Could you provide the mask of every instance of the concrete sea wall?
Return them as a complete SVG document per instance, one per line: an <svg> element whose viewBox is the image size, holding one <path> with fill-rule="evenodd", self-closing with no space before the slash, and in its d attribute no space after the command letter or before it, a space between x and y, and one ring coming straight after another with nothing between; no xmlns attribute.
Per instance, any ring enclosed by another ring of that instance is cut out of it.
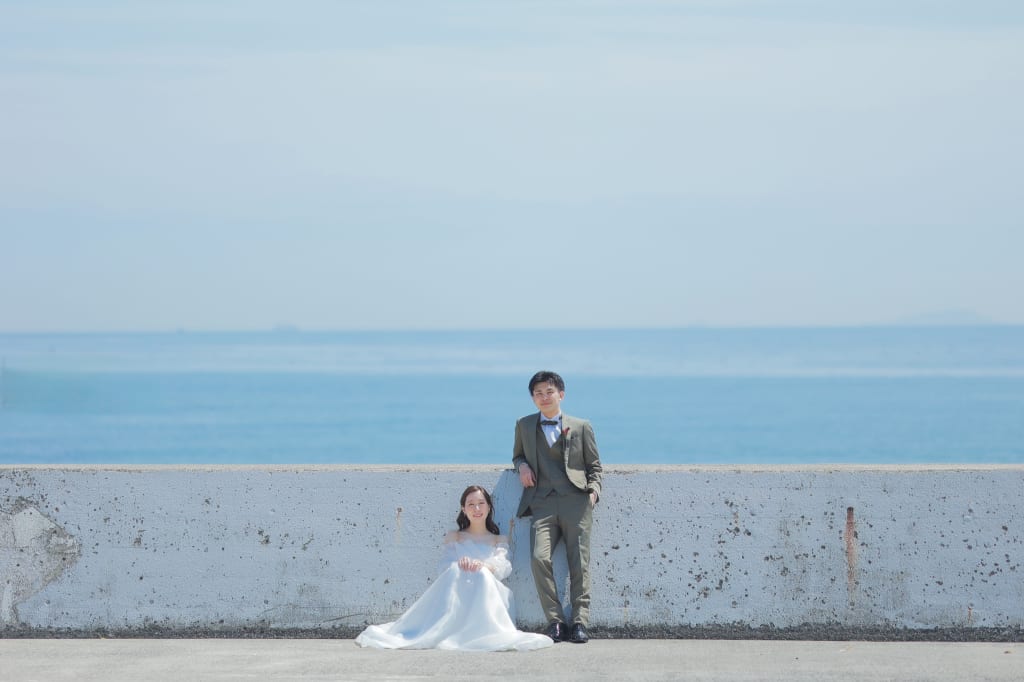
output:
<svg viewBox="0 0 1024 682"><path fill-rule="evenodd" d="M513 472L496 466L66 467L0 466L0 636L124 634L190 636L241 634L351 636L368 623L390 621L414 602L434 577L441 536L454 525L460 491L475 482L493 490L498 524L511 536L514 572L507 582L514 592L517 619L523 629L540 628L542 617L530 576L528 520L513 518L521 487ZM1023 466L945 467L747 467L632 466L607 468L604 494L596 512L592 551L592 626L596 633L625 636L915 637L923 633L958 639L1019 638L1024 622L1024 476ZM564 555L555 563L564 583Z"/></svg>

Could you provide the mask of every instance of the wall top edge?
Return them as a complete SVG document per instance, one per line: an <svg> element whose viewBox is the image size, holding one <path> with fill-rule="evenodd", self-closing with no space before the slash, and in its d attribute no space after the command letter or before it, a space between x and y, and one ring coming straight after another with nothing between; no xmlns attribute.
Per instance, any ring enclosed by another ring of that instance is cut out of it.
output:
<svg viewBox="0 0 1024 682"><path fill-rule="evenodd" d="M434 464L297 464L290 465L194 464L143 465L123 464L99 464L77 465L51 464L0 464L0 472L62 471L69 472L153 472L169 471L190 472L261 472L277 473L330 472L407 473L433 474L442 473L481 472L499 474L513 469L503 465L488 464L470 465ZM617 474L676 473L729 473L817 473L872 472L898 473L903 472L947 472L998 471L1024 473L1024 464L917 464L907 465L853 464L775 465L771 464L741 465L649 464L607 465L603 467L605 473Z"/></svg>

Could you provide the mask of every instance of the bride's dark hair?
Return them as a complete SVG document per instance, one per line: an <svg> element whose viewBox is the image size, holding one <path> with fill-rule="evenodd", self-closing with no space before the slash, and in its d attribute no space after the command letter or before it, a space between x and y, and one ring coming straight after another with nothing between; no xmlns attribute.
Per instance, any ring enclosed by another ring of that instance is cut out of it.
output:
<svg viewBox="0 0 1024 682"><path fill-rule="evenodd" d="M470 522L464 511L464 507L468 496L474 492L478 492L482 493L488 506L488 513L485 522L487 530L496 535L500 535L500 529L493 520L494 508L491 496L486 489L478 485L474 485L466 488L461 496L460 503L460 510L456 520L459 530L464 530L469 527Z"/></svg>

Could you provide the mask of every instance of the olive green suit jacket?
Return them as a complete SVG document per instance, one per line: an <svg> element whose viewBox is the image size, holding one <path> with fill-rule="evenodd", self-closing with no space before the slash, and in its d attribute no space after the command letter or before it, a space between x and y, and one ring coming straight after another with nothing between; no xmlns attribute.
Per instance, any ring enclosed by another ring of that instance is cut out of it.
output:
<svg viewBox="0 0 1024 682"><path fill-rule="evenodd" d="M563 461L566 473L573 486L584 492L594 492L599 498L601 493L602 469L594 431L589 421L573 417L562 413ZM516 424L513 454L513 466L518 471L520 464L524 462L528 464L536 476L538 471L537 431L539 427L540 412L519 418ZM530 515L530 506L536 491L535 487L524 488L517 514L520 517Z"/></svg>

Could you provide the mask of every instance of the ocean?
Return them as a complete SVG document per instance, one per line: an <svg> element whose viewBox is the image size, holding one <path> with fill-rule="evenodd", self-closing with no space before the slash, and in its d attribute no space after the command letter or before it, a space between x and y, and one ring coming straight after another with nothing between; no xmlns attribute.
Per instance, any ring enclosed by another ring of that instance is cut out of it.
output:
<svg viewBox="0 0 1024 682"><path fill-rule="evenodd" d="M824 464L1024 463L1024 326L912 327L518 331L317 332L292 330L234 333L0 334L0 464L299 464L303 463L510 464L514 419L534 411L527 387L529 377L540 368L557 370L567 382L564 412L592 420L605 464Z"/></svg>

